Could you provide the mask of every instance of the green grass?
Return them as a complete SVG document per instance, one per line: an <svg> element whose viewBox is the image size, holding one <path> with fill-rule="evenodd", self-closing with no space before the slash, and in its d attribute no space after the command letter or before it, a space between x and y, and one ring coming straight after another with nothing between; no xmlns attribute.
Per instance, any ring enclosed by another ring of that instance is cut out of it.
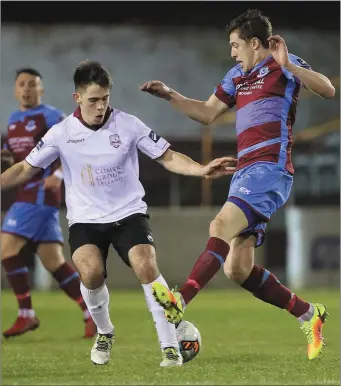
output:
<svg viewBox="0 0 341 386"><path fill-rule="evenodd" d="M113 292L111 296L111 315L116 328L117 339L112 351L112 360L108 366L96 367L90 362L90 352L92 341L80 339L83 329L80 311L61 293L34 293L33 300L42 327L23 336L2 341L2 385L45 385L49 384L78 385L170 384L177 385L193 384L212 385L254 385L258 384L277 385L340 385L339 367L340 363L339 347L340 333L339 291L306 291L301 294L308 299L325 303L331 315L324 329L327 345L321 358L310 363L306 357L306 341L297 321L286 312L262 303L245 292L237 291L206 291L202 293L187 310L185 319L193 322L200 330L203 340L202 350L196 359L180 368L159 368L161 358L153 323L147 310L142 292ZM2 296L2 328L8 328L16 316L16 302L12 294L4 292Z"/></svg>

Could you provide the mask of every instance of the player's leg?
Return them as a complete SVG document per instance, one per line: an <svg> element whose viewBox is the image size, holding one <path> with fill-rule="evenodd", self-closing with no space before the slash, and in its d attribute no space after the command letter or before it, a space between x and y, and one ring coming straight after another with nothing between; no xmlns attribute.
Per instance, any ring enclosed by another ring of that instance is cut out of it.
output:
<svg viewBox="0 0 341 386"><path fill-rule="evenodd" d="M155 297L158 302L165 308L165 316L171 322L177 324L181 321L185 309L187 305L199 292L210 281L223 265L229 252L231 240L247 227L248 222L244 215L234 204L227 202L211 223L209 229L210 237L205 249L199 257L186 281L178 292L166 291L163 286L158 284L154 285Z"/></svg>
<svg viewBox="0 0 341 386"><path fill-rule="evenodd" d="M80 282L79 275L72 265L65 261L62 246L64 242L59 217L59 210L55 208L46 206L42 209L44 213L45 220L38 232L36 236L36 241L39 245L38 249L38 253L45 268L53 275L54 279L58 282L61 289L73 300L80 306L84 316L85 328L84 337L89 338L96 335L96 327L92 320L88 311L80 290Z"/></svg>
<svg viewBox="0 0 341 386"><path fill-rule="evenodd" d="M39 322L32 307L32 303L28 272L28 268L25 262L25 256L28 252L33 253L33 251L27 251L30 245L26 242L33 238L35 230L36 224L35 220L31 216L30 212L32 208L31 204L21 203L14 203L6 215L3 223L1 235L1 255L2 265L9 284L13 291L17 299L19 307L19 315L12 327L3 333L4 337L8 337L22 334L30 330L34 330L39 326Z"/></svg>
<svg viewBox="0 0 341 386"><path fill-rule="evenodd" d="M246 234L243 236L239 236L232 240L230 252L224 266L224 272L229 278L251 293L257 298L278 308L285 309L301 323L301 327L308 337L308 356L310 360L316 358L321 351L323 345L322 330L322 326L326 316L326 308L322 305L309 303L293 293L286 287L270 272L263 267L254 263L254 251L257 240L254 235Z"/></svg>
<svg viewBox="0 0 341 386"><path fill-rule="evenodd" d="M184 285L180 288L179 292L182 296L183 301L183 305L187 305L198 293L215 275L223 265L229 253L231 240L247 227L248 221L235 205L227 201L223 207L209 226L209 233L210 237L205 249L198 259Z"/></svg>
<svg viewBox="0 0 341 386"><path fill-rule="evenodd" d="M79 305L82 311L85 324L84 338L89 338L95 336L97 331L96 326L93 321L88 310L81 293L79 275L72 265L65 261L62 249L62 245L58 243L40 243L38 247L37 252L45 268L51 273L55 280L59 283L59 287L74 301Z"/></svg>
<svg viewBox="0 0 341 386"><path fill-rule="evenodd" d="M229 194L229 199L210 226L210 235L230 245L233 239L238 235L252 232L257 234L257 246L262 242L263 231L265 231L266 222L278 208L284 205L289 196L292 184L292 177L287 171L276 165L262 165L256 164L235 174L232 181ZM250 239L237 238L238 244L238 253L234 252L232 259L230 250L228 262L224 264L225 272L244 288L255 294L259 299L281 308L285 308L302 322L302 327L308 338L308 355L310 359L315 358L321 350L323 342L322 335L322 326L327 314L324 306L319 304L313 305L299 298L280 283L276 277L262 267L253 264L253 258L254 240ZM164 307L166 317L174 323L180 322L182 315L177 309L183 311L185 306L203 287L219 268L213 264L213 255L221 262L227 261L225 256L209 249L201 255L185 285L175 294L162 288L156 289L156 297ZM207 267L205 270L205 260L207 260ZM240 251L244 252L240 256ZM254 278L258 277L258 281ZM258 286L256 290L254 286Z"/></svg>
<svg viewBox="0 0 341 386"><path fill-rule="evenodd" d="M91 351L91 358L92 362L98 365L104 365L108 363L110 359L112 346L114 338L114 327L110 319L109 310L109 292L105 282L106 272L105 267L105 263L110 243L109 229L111 230L111 224L106 231L106 224L75 224L70 227L69 234L69 240L72 259L79 274L81 279L81 292L90 314L97 327L98 334L94 345Z"/></svg>
<svg viewBox="0 0 341 386"><path fill-rule="evenodd" d="M166 317L175 324L181 320L182 313L177 311L176 307L183 312L186 306L213 277L224 263L229 252L231 240L255 223L268 220L273 212L284 203L289 195L292 183L292 178L285 170L274 164L254 164L235 173L231 182L228 200L210 225L210 237L205 250L199 257L188 278L178 292L172 294L156 287L156 297L165 308ZM167 294L162 297L163 292Z"/></svg>
<svg viewBox="0 0 341 386"><path fill-rule="evenodd" d="M124 220L120 224L113 237L113 245L123 260L127 265L132 267L136 275L140 282L144 292L147 306L152 315L164 360L159 365L163 367L170 366L178 366L182 365L182 357L179 351L179 345L177 339L175 326L167 321L164 316L164 310L155 300L153 296L153 284L159 283L168 288L168 285L158 269L154 244L147 216L141 215L137 215Z"/></svg>
<svg viewBox="0 0 341 386"><path fill-rule="evenodd" d="M130 249L129 254L129 260L131 265L143 288L148 308L152 315L161 349L163 353L164 358L160 365L161 367L174 366L180 366L182 363L182 358L179 349L179 345L177 339L175 326L167 321L164 316L164 310L155 300L153 296L153 283L160 283L169 288L165 280L157 267L155 249L152 245L143 245L139 244Z"/></svg>

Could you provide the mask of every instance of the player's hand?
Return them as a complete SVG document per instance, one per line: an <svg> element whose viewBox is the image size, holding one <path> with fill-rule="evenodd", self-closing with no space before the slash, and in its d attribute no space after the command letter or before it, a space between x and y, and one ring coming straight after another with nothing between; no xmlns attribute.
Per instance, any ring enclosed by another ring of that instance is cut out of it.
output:
<svg viewBox="0 0 341 386"><path fill-rule="evenodd" d="M290 63L290 61L287 46L285 41L281 36L277 35L273 35L268 38L269 44L269 48L273 57L280 66L287 67Z"/></svg>
<svg viewBox="0 0 341 386"><path fill-rule="evenodd" d="M1 152L1 161L5 162L10 166L12 166L15 162L14 163L14 158L11 152L7 149L2 149Z"/></svg>
<svg viewBox="0 0 341 386"><path fill-rule="evenodd" d="M49 176L44 179L44 190L48 190L54 193L58 193L61 188L62 180L59 178L53 175Z"/></svg>
<svg viewBox="0 0 341 386"><path fill-rule="evenodd" d="M222 177L228 175L233 175L235 171L237 164L238 160L236 158L232 157L221 157L223 158L219 158L212 161L207 165L203 167L203 177L206 179L214 179Z"/></svg>
<svg viewBox="0 0 341 386"><path fill-rule="evenodd" d="M163 99L170 100L170 94L172 90L166 85L162 82L157 80L153 80L153 81L146 82L140 86L140 90L146 92L150 93L150 94Z"/></svg>

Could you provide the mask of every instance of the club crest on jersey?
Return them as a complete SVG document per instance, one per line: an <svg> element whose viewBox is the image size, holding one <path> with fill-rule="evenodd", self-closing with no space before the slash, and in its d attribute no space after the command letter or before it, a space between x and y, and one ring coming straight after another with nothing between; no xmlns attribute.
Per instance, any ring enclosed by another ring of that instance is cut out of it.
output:
<svg viewBox="0 0 341 386"><path fill-rule="evenodd" d="M110 144L112 146L115 148L117 148L122 144L120 138L118 134L114 134L109 136Z"/></svg>
<svg viewBox="0 0 341 386"><path fill-rule="evenodd" d="M37 128L36 123L34 120L30 120L25 127L26 131L31 132L35 130Z"/></svg>
<svg viewBox="0 0 341 386"><path fill-rule="evenodd" d="M256 76L259 78L264 76L269 73L269 69L266 65L266 67L262 67L259 71L259 74Z"/></svg>
<svg viewBox="0 0 341 386"><path fill-rule="evenodd" d="M160 136L159 136L153 131L152 130L149 134L149 138L151 138L156 144L160 138Z"/></svg>

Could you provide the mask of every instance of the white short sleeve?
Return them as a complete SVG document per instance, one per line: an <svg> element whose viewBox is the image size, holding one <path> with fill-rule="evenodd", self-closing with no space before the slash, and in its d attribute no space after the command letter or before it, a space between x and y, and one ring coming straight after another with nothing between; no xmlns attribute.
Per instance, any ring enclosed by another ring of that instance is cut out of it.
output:
<svg viewBox="0 0 341 386"><path fill-rule="evenodd" d="M31 166L39 168L45 169L53 162L59 157L59 149L55 144L52 129L50 129L25 159Z"/></svg>
<svg viewBox="0 0 341 386"><path fill-rule="evenodd" d="M137 132L137 138L138 136L137 145L138 149L142 151L145 154L152 159L158 158L164 154L166 150L170 147L170 143L166 140L157 134L140 120L136 118L135 125L136 123L135 129Z"/></svg>

